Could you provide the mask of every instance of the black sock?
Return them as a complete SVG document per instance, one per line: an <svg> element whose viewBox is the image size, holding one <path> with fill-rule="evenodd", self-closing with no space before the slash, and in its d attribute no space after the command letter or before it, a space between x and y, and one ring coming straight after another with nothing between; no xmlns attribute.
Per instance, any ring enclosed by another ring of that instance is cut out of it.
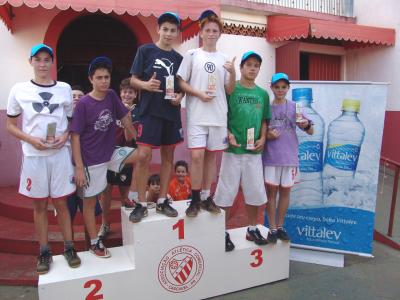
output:
<svg viewBox="0 0 400 300"><path fill-rule="evenodd" d="M195 202L199 202L200 200L200 190L193 190L192 188L192 201Z"/></svg>

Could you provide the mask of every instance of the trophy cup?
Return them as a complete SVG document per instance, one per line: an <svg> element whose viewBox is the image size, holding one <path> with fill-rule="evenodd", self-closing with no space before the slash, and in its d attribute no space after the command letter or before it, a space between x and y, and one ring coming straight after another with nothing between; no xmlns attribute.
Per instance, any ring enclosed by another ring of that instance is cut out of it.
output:
<svg viewBox="0 0 400 300"><path fill-rule="evenodd" d="M174 76L172 75L168 75L170 76L165 76L166 82L166 90L164 99L169 99L167 100L173 99L175 98L174 85Z"/></svg>
<svg viewBox="0 0 400 300"><path fill-rule="evenodd" d="M209 73L208 76L208 83L207 94L210 96L216 96L216 87L217 79L215 74L213 73Z"/></svg>
<svg viewBox="0 0 400 300"><path fill-rule="evenodd" d="M255 148L254 142L255 129L253 128L248 128L247 131L247 144L246 149L249 150L254 150Z"/></svg>
<svg viewBox="0 0 400 300"><path fill-rule="evenodd" d="M48 123L47 128L46 141L46 145L47 143L48 147L52 147L52 146L55 142L55 138L57 123L53 122L52 123Z"/></svg>
<svg viewBox="0 0 400 300"><path fill-rule="evenodd" d="M296 122L301 122L303 120L302 111L302 104L298 102L296 102Z"/></svg>

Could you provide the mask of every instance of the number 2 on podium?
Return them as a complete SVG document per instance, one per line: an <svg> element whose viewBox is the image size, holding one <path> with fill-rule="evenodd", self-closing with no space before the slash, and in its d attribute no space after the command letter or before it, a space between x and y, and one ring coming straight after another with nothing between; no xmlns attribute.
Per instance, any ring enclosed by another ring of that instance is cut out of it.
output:
<svg viewBox="0 0 400 300"><path fill-rule="evenodd" d="M84 288L90 288L93 284L94 286L94 287L86 297L85 300L99 300L104 299L104 298L103 294L97 294L100 290L102 287L102 282L99 280L90 280L86 282L85 281Z"/></svg>
<svg viewBox="0 0 400 300"><path fill-rule="evenodd" d="M172 228L173 228L173 230L179 229L178 230L178 239L180 240L184 239L184 219L180 219L177 223L174 224Z"/></svg>

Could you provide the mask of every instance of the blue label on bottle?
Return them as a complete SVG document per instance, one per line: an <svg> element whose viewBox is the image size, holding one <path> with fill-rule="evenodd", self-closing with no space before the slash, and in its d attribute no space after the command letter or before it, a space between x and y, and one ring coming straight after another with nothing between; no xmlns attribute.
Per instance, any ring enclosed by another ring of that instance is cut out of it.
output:
<svg viewBox="0 0 400 300"><path fill-rule="evenodd" d="M309 141L299 144L299 152L300 172L317 172L322 171L322 153L323 145L321 142L313 141Z"/></svg>
<svg viewBox="0 0 400 300"><path fill-rule="evenodd" d="M325 163L331 165L331 166L340 170L355 171L357 166L360 151L360 147L355 145L345 144L346 145L341 145L335 144L337 145L329 145L326 152L325 159Z"/></svg>

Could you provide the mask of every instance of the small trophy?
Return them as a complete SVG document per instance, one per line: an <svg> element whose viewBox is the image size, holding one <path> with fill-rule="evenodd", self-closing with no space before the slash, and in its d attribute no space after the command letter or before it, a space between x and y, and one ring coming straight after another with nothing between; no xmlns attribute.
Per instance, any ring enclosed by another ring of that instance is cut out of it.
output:
<svg viewBox="0 0 400 300"><path fill-rule="evenodd" d="M207 94L211 96L215 96L216 94L216 87L217 79L215 74L213 73L209 73L208 76L208 83Z"/></svg>
<svg viewBox="0 0 400 300"><path fill-rule="evenodd" d="M170 75L169 76L165 76L166 80L166 90L164 99L173 99L175 98L174 85L174 76Z"/></svg>
<svg viewBox="0 0 400 300"><path fill-rule="evenodd" d="M301 122L303 120L302 111L302 104L298 102L296 102L296 122Z"/></svg>
<svg viewBox="0 0 400 300"><path fill-rule="evenodd" d="M55 138L57 123L53 122L47 125L46 143L50 148L55 142Z"/></svg>
<svg viewBox="0 0 400 300"><path fill-rule="evenodd" d="M248 128L247 131L247 144L246 149L249 150L254 150L255 148L254 141L255 143L254 138L254 132L255 132L254 128Z"/></svg>

